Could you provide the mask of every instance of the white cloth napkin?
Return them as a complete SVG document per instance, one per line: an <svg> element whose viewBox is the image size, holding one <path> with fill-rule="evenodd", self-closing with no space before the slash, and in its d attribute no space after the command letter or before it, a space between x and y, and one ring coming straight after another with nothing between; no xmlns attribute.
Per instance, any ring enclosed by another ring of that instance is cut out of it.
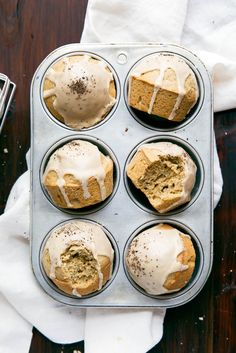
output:
<svg viewBox="0 0 236 353"><path fill-rule="evenodd" d="M5 311L4 323L0 319L0 353L14 353L15 349L12 344L12 335L17 343L17 353L26 353L29 348L32 324L54 342L67 343L85 339L85 353L144 353L160 340L162 333L162 326L164 311L158 310L83 310L67 307L51 299L41 290L33 276L30 263L28 238L29 226L29 175L27 171L15 184L10 195L5 212L0 218L0 293L0 312ZM231 40L231 34L236 33L236 6L234 1L223 2L219 0L199 1L143 0L89 0L84 30L82 40L89 42L135 42L148 41L180 43L187 46L198 54L207 65L213 77L215 92L215 110L221 110L236 107L236 50ZM215 154L214 185L214 200L216 205L221 194L222 188L222 179L217 154Z"/></svg>

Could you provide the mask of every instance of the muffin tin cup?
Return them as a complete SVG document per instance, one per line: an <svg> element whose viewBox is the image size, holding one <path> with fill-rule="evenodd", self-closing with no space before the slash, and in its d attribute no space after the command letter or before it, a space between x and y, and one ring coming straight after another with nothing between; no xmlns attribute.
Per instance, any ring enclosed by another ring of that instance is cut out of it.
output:
<svg viewBox="0 0 236 353"><path fill-rule="evenodd" d="M188 143L180 138L167 135L163 136L161 135L159 136L154 136L150 138L144 140L136 146L131 152L126 161L124 172L123 176L127 192L136 205L145 211L157 215L157 214L162 215L157 211L154 208L150 203L145 195L141 191L137 189L127 175L127 167L131 160L137 152L138 148L144 144L148 143L165 142L170 142L175 144L183 148L189 155L194 162L197 168L196 176L196 180L193 189L191 193L191 200L188 202L170 211L164 213L164 215L176 214L185 210L193 204L196 200L201 192L204 182L204 167L200 157L194 148Z"/></svg>
<svg viewBox="0 0 236 353"><path fill-rule="evenodd" d="M81 300L94 297L104 291L110 286L114 279L117 273L119 267L120 259L119 249L115 240L111 233L105 227L98 223L84 218L79 219L73 219L62 222L52 229L49 232L45 237L42 243L40 248L39 259L38 259L42 277L46 283L47 291L49 295L54 296L50 293L58 292L58 299L63 302L64 297L67 296L69 301L72 297L72 299ZM60 227L74 221L80 221L97 225L101 226L102 229L106 235L110 242L114 251L114 256L112 273L111 278L107 282L101 289L94 292L90 294L79 297L71 294L71 295L64 292L57 287L47 276L43 267L42 263L42 259L43 251L47 241L49 238L51 233Z"/></svg>
<svg viewBox="0 0 236 353"><path fill-rule="evenodd" d="M40 177L39 175L42 190L44 194L50 203L57 208L62 211L70 214L81 215L89 214L97 211L101 209L107 205L112 199L117 191L120 179L120 170L119 163L113 151L101 140L92 136L86 135L81 135L77 135L69 136L61 139L53 144L46 153L43 158L40 168ZM104 200L96 204L79 209L61 208L54 203L43 184L43 174L50 156L59 148L63 146L73 140L83 140L89 142L98 147L99 151L103 153L105 156L109 156L113 162L113 190L111 194Z"/></svg>
<svg viewBox="0 0 236 353"><path fill-rule="evenodd" d="M213 243L213 199L212 195L213 179L213 157L212 123L213 119L211 82L203 64L194 54L183 48L173 45L153 43L147 44L79 44L75 43L58 48L47 57L38 68L33 78L31 88L31 255L32 267L36 278L44 290L56 300L72 306L83 307L174 307L184 304L197 295L204 285L209 275L212 263ZM197 269L190 284L184 289L173 294L155 297L146 295L131 283L122 265L116 267L116 274L106 287L92 296L79 298L67 295L59 291L44 274L41 263L41 249L49 232L61 223L85 217L89 221L99 223L112 234L118 256L124 254L128 239L146 226L160 222L172 224L192 236L199 258ZM117 102L106 118L100 123L91 128L75 131L56 121L47 110L42 100L42 87L45 73L49 67L63 56L87 53L104 59L114 71L117 90ZM184 58L197 74L200 91L200 99L197 106L191 111L191 116L175 128L171 124L164 128L147 125L133 117L133 113L127 106L127 76L136 63L148 54L161 53L174 53ZM74 211L56 208L49 200L41 181L43 171L50 154L58 147L65 143L77 138L86 140L96 144L102 153L110 155L114 163L114 189L112 195L103 203L95 205L90 209ZM155 141L169 141L180 145L188 152L198 166L198 172L192 200L188 204L165 214L159 214L148 205L142 203L137 191L132 190L125 173L127 163L141 143Z"/></svg>
<svg viewBox="0 0 236 353"><path fill-rule="evenodd" d="M194 286L197 285L198 280L201 274L204 262L204 255L201 243L195 233L185 225L175 220L164 219L160 220L156 220L150 221L142 225L131 234L126 243L124 248L123 257L123 265L125 273L132 286L137 289L141 293L149 297L154 298L165 301L168 300L173 300L178 297L184 296L190 289L194 290ZM152 295L148 293L134 281L129 273L126 263L126 259L129 246L134 239L142 232L158 224L167 224L177 229L183 233L189 235L193 244L195 251L196 255L195 266L193 273L189 281L186 286L181 289L177 291L159 295Z"/></svg>
<svg viewBox="0 0 236 353"><path fill-rule="evenodd" d="M205 95L205 86L202 77L201 73L195 65L183 55L177 53L170 50L171 51L163 51L162 54L174 54L184 60L192 70L196 78L198 84L199 90L199 95L198 99L196 103L189 112L183 120L179 122L172 121L165 118L143 112L133 108L128 103L128 95L129 77L132 71L139 65L142 60L144 60L153 55L154 54L149 54L143 57L134 64L128 73L125 82L124 93L124 97L127 108L132 116L141 124L146 127L158 131L173 131L182 128L188 124L197 117L202 107L204 101Z"/></svg>
<svg viewBox="0 0 236 353"><path fill-rule="evenodd" d="M116 90L116 102L102 119L102 120L93 126L86 128L83 129L83 131L88 131L92 129L96 128L105 123L114 113L119 103L120 97L120 82L116 72L112 66L107 60L100 56L92 52L88 51L80 51L76 52L76 51L69 55L67 56L86 55L90 56L95 59L104 61L107 65L107 66L112 73ZM45 78L45 74L41 82L40 92L41 102L41 103L44 108L46 115L51 119L57 124L62 127L69 130L76 131L78 132L78 129L73 128L66 125L66 124L55 117L53 115L49 110L47 107L43 97L43 87ZM54 62L50 63L45 72L53 65L55 64L62 59L64 55L59 56Z"/></svg>

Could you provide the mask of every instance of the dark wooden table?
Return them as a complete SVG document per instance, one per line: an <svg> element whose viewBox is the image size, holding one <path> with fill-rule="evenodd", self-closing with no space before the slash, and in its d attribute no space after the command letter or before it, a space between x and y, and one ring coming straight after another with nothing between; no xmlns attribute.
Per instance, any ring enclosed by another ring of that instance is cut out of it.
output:
<svg viewBox="0 0 236 353"><path fill-rule="evenodd" d="M30 146L30 137L29 92L32 76L37 67L47 54L57 47L68 43L79 42L83 26L87 0L8 0L0 0L0 71L5 73L18 85L15 99L0 138L0 209L2 213L10 190L15 181L26 169L25 155ZM215 127L217 143L224 180L224 191L220 202L215 212L214 248L214 261L212 273L204 288L198 296L187 305L174 309L168 310L164 325L164 335L162 341L150 352L177 353L231 353L236 352L235 297L236 292L235 279L236 227L236 179L235 175L236 147L236 110L215 114ZM63 346L52 343L34 329L30 353L41 353L72 352L76 349L83 351L83 342ZM14 331L11 336L14 340Z"/></svg>

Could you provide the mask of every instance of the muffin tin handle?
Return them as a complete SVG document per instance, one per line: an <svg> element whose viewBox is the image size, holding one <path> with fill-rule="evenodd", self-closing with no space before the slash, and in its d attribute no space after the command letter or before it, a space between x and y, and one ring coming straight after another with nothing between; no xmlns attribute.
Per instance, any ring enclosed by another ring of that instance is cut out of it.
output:
<svg viewBox="0 0 236 353"><path fill-rule="evenodd" d="M4 74L0 73L0 80L1 84L3 84L2 88L0 90L0 133L1 133L3 126L13 98L16 87L15 83L14 83Z"/></svg>

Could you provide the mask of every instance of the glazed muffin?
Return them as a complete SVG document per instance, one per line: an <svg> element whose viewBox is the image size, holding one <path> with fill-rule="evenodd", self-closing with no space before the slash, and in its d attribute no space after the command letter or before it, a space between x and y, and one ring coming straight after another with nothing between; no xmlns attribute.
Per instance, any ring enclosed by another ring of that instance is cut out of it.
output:
<svg viewBox="0 0 236 353"><path fill-rule="evenodd" d="M191 193L195 183L197 167L186 151L181 147L175 144L168 142L157 142L155 143L149 143L141 145L127 166L127 175L131 180L135 187L144 193L152 206L160 213L164 213L176 208L181 205L191 200Z"/></svg>
<svg viewBox="0 0 236 353"><path fill-rule="evenodd" d="M177 291L183 288L190 280L194 270L196 257L194 248L190 236L187 235L167 224L159 224L142 232L133 239L128 248L126 259L126 266L129 274L134 281L149 294L154 295L166 294Z"/></svg>
<svg viewBox="0 0 236 353"><path fill-rule="evenodd" d="M128 104L135 109L173 121L182 121L197 102L199 94L198 84L194 73L184 60L173 54L157 54L148 56L141 60L139 64L132 70L129 77L128 98Z"/></svg>
<svg viewBox="0 0 236 353"><path fill-rule="evenodd" d="M87 222L74 220L61 226L51 232L43 250L42 259L43 267L47 276L53 281L55 285L65 293L74 295L79 297L90 294L101 289L111 277L112 273L114 252L110 242L103 230L101 226Z"/></svg>
<svg viewBox="0 0 236 353"><path fill-rule="evenodd" d="M110 157L101 153L96 145L84 140L73 140L58 149L51 155L44 172L42 182L53 203L57 206L63 208L78 209L96 204L106 199L112 193L113 187L113 162Z"/></svg>
<svg viewBox="0 0 236 353"><path fill-rule="evenodd" d="M104 60L99 60L87 55L73 55L64 57L50 67L46 73L43 88L43 97L46 105L53 116L68 126L77 130L90 127L95 125L103 119L109 112L116 101L116 90L113 75Z"/></svg>

